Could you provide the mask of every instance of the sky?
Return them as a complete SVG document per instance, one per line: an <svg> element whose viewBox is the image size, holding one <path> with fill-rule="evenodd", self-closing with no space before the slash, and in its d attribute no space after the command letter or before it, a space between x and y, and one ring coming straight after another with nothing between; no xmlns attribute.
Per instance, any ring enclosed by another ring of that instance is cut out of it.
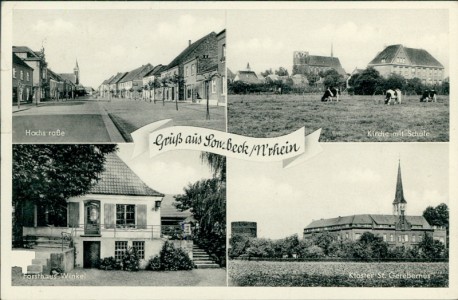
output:
<svg viewBox="0 0 458 300"><path fill-rule="evenodd" d="M290 168L283 169L280 162L272 163L258 163L228 158L227 199L228 223L235 221L257 221L258 237L277 239L296 234L302 237L303 229L313 220L358 214L392 214L392 203L394 199L399 159L400 159L404 194L407 201L407 215L421 215L426 207L448 202L449 178L448 143L320 143L324 152L301 164Z"/></svg>
<svg viewBox="0 0 458 300"><path fill-rule="evenodd" d="M188 40L195 41L213 31L217 33L225 28L225 10L154 10L150 9L138 10L109 10L105 9L93 10L17 10L13 12L13 46L27 46L35 51L39 51L43 44L49 68L58 73L72 73L77 59L80 70L80 80L83 85L97 88L102 82L118 72L126 72L132 70L148 63L154 66L161 64L165 65L169 63L188 46Z"/></svg>
<svg viewBox="0 0 458 300"><path fill-rule="evenodd" d="M157 191L164 194L170 194L175 195L183 193L184 189L189 183L193 183L201 179L212 178L212 174L208 166L200 160L200 151L196 151L180 150L163 153L151 158L147 152L135 158L132 158L134 144L118 144L119 150L117 154L148 186Z"/></svg>
<svg viewBox="0 0 458 300"><path fill-rule="evenodd" d="M247 61L254 72L261 72L272 67L273 71L283 65L290 73L292 69L294 51L308 51L310 55L330 56L332 44L334 56L339 58L342 65L346 72L350 73L356 68L366 68L368 63L387 46L393 44L402 44L407 47L422 48L426 50L444 65L447 77L449 66L449 18L447 10L434 10L429 8L421 10L409 9L384 10L332 9L320 10L316 9L304 10L237 10L229 11L227 17L228 44L227 51L228 68L235 72L246 68Z"/></svg>

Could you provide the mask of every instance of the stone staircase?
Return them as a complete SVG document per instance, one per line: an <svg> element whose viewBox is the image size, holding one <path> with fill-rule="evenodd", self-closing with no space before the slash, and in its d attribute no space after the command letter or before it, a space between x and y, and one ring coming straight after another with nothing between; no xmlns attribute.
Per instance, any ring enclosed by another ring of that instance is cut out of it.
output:
<svg viewBox="0 0 458 300"><path fill-rule="evenodd" d="M194 263L198 269L219 268L220 268L220 266L214 262L212 258L210 257L206 251L200 248L196 245L194 243L193 248L193 259Z"/></svg>
<svg viewBox="0 0 458 300"><path fill-rule="evenodd" d="M35 253L35 257L36 258L32 259L32 264L27 266L27 270L26 274L29 275L45 274L46 275L50 274L50 252L40 251L36 251Z"/></svg>

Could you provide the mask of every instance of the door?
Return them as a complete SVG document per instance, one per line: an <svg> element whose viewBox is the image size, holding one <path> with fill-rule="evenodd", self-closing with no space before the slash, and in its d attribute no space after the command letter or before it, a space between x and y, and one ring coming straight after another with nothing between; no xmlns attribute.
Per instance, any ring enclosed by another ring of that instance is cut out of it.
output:
<svg viewBox="0 0 458 300"><path fill-rule="evenodd" d="M85 203L85 234L88 235L99 235L100 233L100 201L99 201L92 200Z"/></svg>
<svg viewBox="0 0 458 300"><path fill-rule="evenodd" d="M83 267L86 268L97 268L100 258L100 241L83 241Z"/></svg>

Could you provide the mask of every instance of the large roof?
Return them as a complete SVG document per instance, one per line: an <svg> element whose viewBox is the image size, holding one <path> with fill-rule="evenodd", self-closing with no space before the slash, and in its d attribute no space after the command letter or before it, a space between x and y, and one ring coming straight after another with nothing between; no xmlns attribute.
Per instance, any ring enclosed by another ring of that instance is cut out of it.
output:
<svg viewBox="0 0 458 300"><path fill-rule="evenodd" d="M312 66L327 67L335 69L338 73L344 75L346 74L344 70L341 65L339 58L335 57L324 56L310 55L309 55L307 59L307 65Z"/></svg>
<svg viewBox="0 0 458 300"><path fill-rule="evenodd" d="M163 197L164 195L154 190L148 186L114 153L106 155L105 171L100 174L100 179L95 186L91 189L90 193L95 194L122 195L147 196L154 196Z"/></svg>
<svg viewBox="0 0 458 300"><path fill-rule="evenodd" d="M211 32L190 45L186 48L177 56L169 63L168 68L169 69L174 67L182 63L189 58L188 56L201 44L205 41L210 38L215 38L215 43L216 41L216 34L215 32Z"/></svg>
<svg viewBox="0 0 458 300"><path fill-rule="evenodd" d="M26 46L13 46L12 50L14 54L15 53L26 53L28 54L28 58L35 58L39 59L39 57L37 54L37 52L35 52L28 47Z"/></svg>
<svg viewBox="0 0 458 300"><path fill-rule="evenodd" d="M252 84L256 84L261 83L261 82L254 71L250 71L245 70L241 71L238 71L236 76L234 77L238 80L236 81L241 81L245 83Z"/></svg>
<svg viewBox="0 0 458 300"><path fill-rule="evenodd" d="M12 56L13 54L13 64L19 65L25 68L27 68L33 70L33 68L28 65L20 58L15 54L13 52Z"/></svg>
<svg viewBox="0 0 458 300"><path fill-rule="evenodd" d="M60 73L59 76L60 76L64 79L69 81L75 84L76 84L76 75L73 73Z"/></svg>
<svg viewBox="0 0 458 300"><path fill-rule="evenodd" d="M157 65L152 69L145 74L144 73L143 77L147 77L148 76L160 74L160 72L163 68L164 66L160 64L158 65Z"/></svg>
<svg viewBox="0 0 458 300"><path fill-rule="evenodd" d="M182 218L184 219L192 215L190 211L189 210L183 211L178 210L175 206L174 204L175 202L174 195L166 194L168 195L165 195L161 202L161 217L164 218Z"/></svg>
<svg viewBox="0 0 458 300"><path fill-rule="evenodd" d="M432 67L443 68L443 65L437 60L428 52L426 50L422 49L411 48L405 47L401 44L388 46L373 59L368 65L387 64L395 63L396 57L398 52L403 49L408 59L412 65L419 66L427 66Z"/></svg>
<svg viewBox="0 0 458 300"><path fill-rule="evenodd" d="M399 217L392 215L365 214L364 214L359 215L354 215L334 218L315 220L310 223L305 229L329 227L340 225L352 225L350 224L359 225L394 225L399 219ZM431 227L423 216L405 216L406 220L413 225L421 225L423 229L431 229Z"/></svg>
<svg viewBox="0 0 458 300"><path fill-rule="evenodd" d="M135 80L142 80L144 75L145 74L150 71L153 67L152 65L148 63L148 64L142 66L131 71L120 80L119 82L127 82Z"/></svg>
<svg viewBox="0 0 458 300"><path fill-rule="evenodd" d="M107 84L115 84L119 82L122 78L128 74L127 72L119 72L108 81Z"/></svg>

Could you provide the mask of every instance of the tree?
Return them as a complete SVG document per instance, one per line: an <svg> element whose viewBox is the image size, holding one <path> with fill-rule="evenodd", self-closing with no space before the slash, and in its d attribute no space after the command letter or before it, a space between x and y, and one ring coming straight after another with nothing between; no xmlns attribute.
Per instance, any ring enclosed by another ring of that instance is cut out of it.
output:
<svg viewBox="0 0 458 300"><path fill-rule="evenodd" d="M385 90L392 89L392 90L397 89L403 90L406 85L406 80L402 75L393 73L392 75L391 73L385 81Z"/></svg>
<svg viewBox="0 0 458 300"><path fill-rule="evenodd" d="M185 82L184 77L177 74L174 74L172 78L171 77L171 81L175 86L178 91L182 88ZM178 112L178 96L175 96L176 111L177 110Z"/></svg>
<svg viewBox="0 0 458 300"><path fill-rule="evenodd" d="M175 196L177 203L176 207L182 211L189 209L200 226L195 231L195 239L198 244L211 253L216 255L221 265L225 264L226 246L226 157L211 153L202 153L201 158L210 168L213 172L213 178L209 179L204 179L188 185L184 190L183 194Z"/></svg>
<svg viewBox="0 0 458 300"><path fill-rule="evenodd" d="M352 84L355 94L366 95L373 95L376 91L380 92L383 88L384 84L384 80L376 69L370 67L361 72L354 80Z"/></svg>
<svg viewBox="0 0 458 300"><path fill-rule="evenodd" d="M420 252L420 255L424 257L424 258L433 259L441 258L447 255L444 244L437 240L435 240L429 235L425 234L424 237L418 245L418 248Z"/></svg>
<svg viewBox="0 0 458 300"><path fill-rule="evenodd" d="M286 68L282 67L279 68L279 69L275 71L275 74L279 76L289 76L289 74Z"/></svg>
<svg viewBox="0 0 458 300"><path fill-rule="evenodd" d="M327 87L339 87L344 84L344 79L342 75L341 75L334 69L330 69L326 71L325 71L323 75L324 80L323 82L326 88Z"/></svg>
<svg viewBox="0 0 458 300"><path fill-rule="evenodd" d="M261 75L265 77L267 77L269 75L273 74L273 72L271 68L267 70L266 70L263 72L261 72Z"/></svg>
<svg viewBox="0 0 458 300"><path fill-rule="evenodd" d="M435 208L431 206L428 206L423 213L423 216L428 222L431 226L436 226L445 227L446 231L447 240L446 242L448 246L449 228L449 210L448 206L444 203L442 203L435 207Z"/></svg>
<svg viewBox="0 0 458 300"><path fill-rule="evenodd" d="M313 243L323 249L325 255L329 255L328 254L329 247L334 240L335 240L335 236L332 234L326 231L325 232L321 232L317 233L312 236Z"/></svg>
<svg viewBox="0 0 458 300"><path fill-rule="evenodd" d="M424 88L424 87L419 78L415 77L416 78L408 79L405 87L406 92L412 93L418 95L419 95L423 92Z"/></svg>
<svg viewBox="0 0 458 300"><path fill-rule="evenodd" d="M22 228L24 224L24 217L23 213L26 203L49 209L58 218L62 218L66 208L66 200L70 197L80 196L87 193L97 182L101 173L104 169L105 156L117 149L117 145L35 145L19 144L13 146L13 170L12 174L13 188L13 205L14 209L13 236L18 245L22 245Z"/></svg>
<svg viewBox="0 0 458 300"><path fill-rule="evenodd" d="M320 76L318 74L311 72L306 75L307 77L308 83L309 81L309 86L315 86L318 81L320 80Z"/></svg>

